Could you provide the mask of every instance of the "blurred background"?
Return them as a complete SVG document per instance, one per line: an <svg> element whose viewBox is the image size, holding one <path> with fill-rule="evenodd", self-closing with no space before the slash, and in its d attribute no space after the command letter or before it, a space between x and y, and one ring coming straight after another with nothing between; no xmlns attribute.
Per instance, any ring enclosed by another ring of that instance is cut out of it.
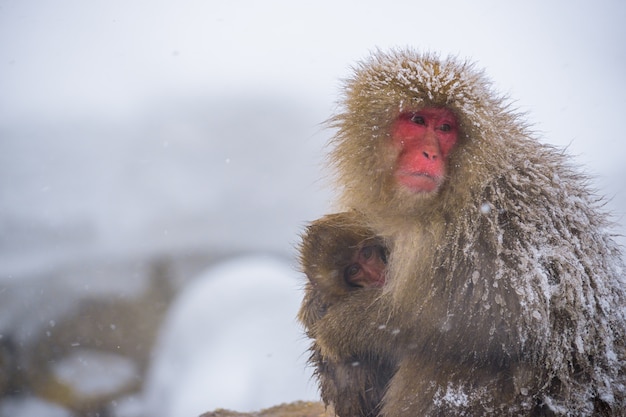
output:
<svg viewBox="0 0 626 417"><path fill-rule="evenodd" d="M183 417L221 407L246 411L300 399L317 399L316 387L305 364L307 344L295 320L303 282L295 257L299 234L307 223L332 209L333 195L324 166L325 144L331 133L322 124L335 110L341 79L350 76L351 66L374 50L408 46L473 59L527 117L543 140L563 148L593 177L592 186L608 199L607 208L614 213L617 233L624 234L626 203L626 145L620 130L626 103L626 3L619 0L498 1L494 0L390 1L184 0L89 1L0 0L0 416L38 416Z"/></svg>

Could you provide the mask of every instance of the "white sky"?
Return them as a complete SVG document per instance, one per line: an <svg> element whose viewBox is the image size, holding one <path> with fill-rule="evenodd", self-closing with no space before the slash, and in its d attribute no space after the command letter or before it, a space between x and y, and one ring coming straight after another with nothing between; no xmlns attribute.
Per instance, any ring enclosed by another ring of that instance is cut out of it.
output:
<svg viewBox="0 0 626 417"><path fill-rule="evenodd" d="M471 58L487 71L499 90L511 96L549 143L568 147L587 171L596 176L601 192L615 198L618 206L626 206L623 134L618 130L624 117L626 90L626 2L619 0L542 0L520 1L475 0L413 1L322 0L297 2L290 0L185 0L88 1L0 0L0 136L4 127L26 126L42 123L70 124L74 122L129 123L144 116L154 103L168 103L169 98L229 96L238 97L273 95L309 102L328 110L309 117L312 127L330 115L339 92L340 79L348 75L352 64L373 49L408 46ZM108 141L125 143L127 136L111 136ZM294 141L304 140L302 132L294 132ZM96 147L96 142L83 143L75 139L83 147ZM105 169L111 162L97 160ZM618 216L626 214L626 208L619 208ZM77 149L70 141L67 152ZM15 149L9 137L7 149ZM42 148L33 144L33 154ZM18 155L10 161L20 164Z"/></svg>
<svg viewBox="0 0 626 417"><path fill-rule="evenodd" d="M256 88L274 89L279 86L295 95L315 95L325 102L335 100L339 78L346 75L349 65L375 48L406 45L470 57L484 67L500 87L533 111L572 111L569 106L590 106L593 113L606 103L621 105L625 90L626 56L626 4L619 0L581 1L462 1L341 1L321 0L306 2L283 0L255 1L220 0L172 1L70 1L0 0L0 122L20 117L68 117L78 112L101 112L118 114L131 111L162 94Z"/></svg>

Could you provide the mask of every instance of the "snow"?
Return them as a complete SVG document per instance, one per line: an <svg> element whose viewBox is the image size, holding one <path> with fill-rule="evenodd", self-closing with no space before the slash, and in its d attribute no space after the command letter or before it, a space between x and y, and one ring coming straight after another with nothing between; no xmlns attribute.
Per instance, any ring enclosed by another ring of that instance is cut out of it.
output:
<svg viewBox="0 0 626 417"><path fill-rule="evenodd" d="M123 392L126 387L134 385L138 376L138 371L134 362L127 358L118 355L86 349L79 349L74 351L67 357L53 364L53 374L59 382L71 388L73 392L83 398L99 398L110 396L119 392Z"/></svg>
<svg viewBox="0 0 626 417"><path fill-rule="evenodd" d="M310 371L306 366L308 343L295 319L301 297L302 278L284 261L270 257L255 256L231 260L212 268L189 285L172 306L156 348L146 390L147 414L154 417L181 417L197 415L205 411L222 408L252 411L295 400L315 400L319 398Z"/></svg>
<svg viewBox="0 0 626 417"><path fill-rule="evenodd" d="M319 124L334 111L338 81L350 74L350 66L374 49L408 45L476 60L499 89L512 97L548 142L564 147L595 177L594 186L610 199L607 207L616 213L615 220L623 224L626 213L624 143L614 124L623 117L626 67L624 25L626 2L607 0L592 3L536 0L503 4L495 1L388 2L362 1L299 3L285 0L229 2L172 1L104 2L78 3L66 0L54 2L0 2L0 38L12 41L0 43L0 317L0 338L13 330L24 338L49 325L81 297L136 292L143 288L142 273L131 279L110 269L113 260L135 261L149 256L200 250L221 256L245 252L277 253L291 260L304 224L330 210L330 196L322 169L327 133ZM215 303L214 310L185 291L173 309L156 358L181 350L180 386L188 387L189 406L247 408L261 405L259 399L233 388L200 404L201 390L192 381L211 387L216 381L204 381L206 366L222 377L214 391L230 385L223 373L262 388L278 387L274 373L291 382L281 398L296 400L315 392L305 368L306 346L293 320L299 297L295 268L268 261L233 260L231 264L197 279L198 292L205 286L223 296L204 295ZM0 400L0 416L70 416L65 410L34 398ZM175 371L156 361L147 382L151 390L160 389L174 411L184 399L177 380L168 384L157 375ZM243 323L262 323L263 310L280 325L252 339L242 337ZM115 412L137 415L144 402L135 398L120 401ZM251 288L271 300L275 309L253 302L242 304ZM188 325L175 326L175 316L188 314ZM92 275L80 267L97 264L102 273ZM279 350L270 344L279 337L289 341ZM255 359L260 347L276 355ZM63 268L80 271L70 277L56 272ZM177 346L169 331L187 341ZM191 331L202 322L212 331ZM247 281L265 275L266 285ZM191 304L187 313L181 303L186 297ZM208 340L211 332L220 338Z"/></svg>
<svg viewBox="0 0 626 417"><path fill-rule="evenodd" d="M460 389L456 390L452 387L448 386L445 394L442 399L442 401L450 404L459 408L466 404L467 404L468 397L467 394Z"/></svg>

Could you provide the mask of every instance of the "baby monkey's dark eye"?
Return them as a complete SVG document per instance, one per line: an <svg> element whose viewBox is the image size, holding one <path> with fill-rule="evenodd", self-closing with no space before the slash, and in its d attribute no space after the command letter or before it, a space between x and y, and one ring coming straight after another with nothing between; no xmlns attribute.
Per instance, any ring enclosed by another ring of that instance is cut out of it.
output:
<svg viewBox="0 0 626 417"><path fill-rule="evenodd" d="M359 273L360 269L360 265L358 264L355 264L351 265L346 269L345 274L346 278L354 276Z"/></svg>
<svg viewBox="0 0 626 417"><path fill-rule="evenodd" d="M369 259L373 256L374 252L374 250L373 246L367 246L362 249L361 254L362 255L364 259Z"/></svg>

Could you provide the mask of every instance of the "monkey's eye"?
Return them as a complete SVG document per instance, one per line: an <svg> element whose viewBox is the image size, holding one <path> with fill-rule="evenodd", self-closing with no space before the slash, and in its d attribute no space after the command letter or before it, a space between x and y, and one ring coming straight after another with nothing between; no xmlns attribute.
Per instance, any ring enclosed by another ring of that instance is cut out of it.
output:
<svg viewBox="0 0 626 417"><path fill-rule="evenodd" d="M448 123L445 123L441 125L439 129L440 130L444 132L449 132L453 129L452 125Z"/></svg>
<svg viewBox="0 0 626 417"><path fill-rule="evenodd" d="M412 122L419 125L426 125L426 122L424 117L420 115L416 114L417 115L414 115L410 118L411 122Z"/></svg>
<svg viewBox="0 0 626 417"><path fill-rule="evenodd" d="M346 278L352 277L358 274L360 270L360 265L358 264L352 264L346 268L345 274Z"/></svg>
<svg viewBox="0 0 626 417"><path fill-rule="evenodd" d="M373 256L374 250L375 249L371 246L366 246L368 247L364 247L361 251L361 254L364 259L369 259Z"/></svg>
<svg viewBox="0 0 626 417"><path fill-rule="evenodd" d="M387 255L385 251L381 246L379 249L378 248L380 258L384 264L387 264Z"/></svg>

